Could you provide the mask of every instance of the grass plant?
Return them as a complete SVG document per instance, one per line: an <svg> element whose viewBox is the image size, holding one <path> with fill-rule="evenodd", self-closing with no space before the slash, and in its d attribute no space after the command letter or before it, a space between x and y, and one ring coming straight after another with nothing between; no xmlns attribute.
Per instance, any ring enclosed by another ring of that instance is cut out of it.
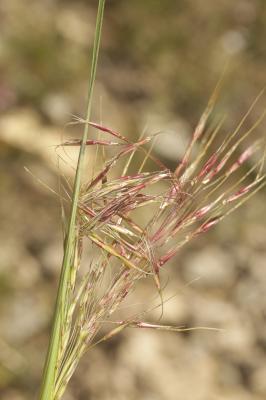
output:
<svg viewBox="0 0 266 400"><path fill-rule="evenodd" d="M243 147L265 115L243 133L243 126L262 94L257 97L234 131L229 133L219 144L216 139L222 125L222 120L214 126L208 124L220 87L219 82L196 128L182 160L177 165L174 171L169 170L161 161L152 154L152 145L157 135L143 136L134 144L127 137L99 123L91 122L91 109L98 58L105 0L99 0L87 104L86 118L76 121L84 126L83 138L66 141L61 147L79 146L79 155L73 187L70 194L65 188L66 195L62 202L70 200L70 212L64 247L64 253L50 342L45 365L40 400L57 400L61 398L82 356L95 345L114 336L127 327L177 331L190 329L145 322L142 315L130 316L122 321L113 321L110 330L101 335L102 328L141 279L152 279L163 305L163 291L160 274L166 263L173 258L184 245L199 235L205 233L244 203L266 183L263 168L264 156L252 164L250 160L262 145L260 141L252 141ZM99 149L105 149L106 160L89 176L81 176L87 146L94 146L97 158L101 159ZM80 269L84 247L89 243L91 251L91 258L84 273ZM148 222L140 223L134 213L140 208L146 208L152 212ZM136 153L142 156L141 166L133 173L129 172ZM154 166L152 171L145 169L147 161ZM89 128L98 133L89 136Z"/></svg>

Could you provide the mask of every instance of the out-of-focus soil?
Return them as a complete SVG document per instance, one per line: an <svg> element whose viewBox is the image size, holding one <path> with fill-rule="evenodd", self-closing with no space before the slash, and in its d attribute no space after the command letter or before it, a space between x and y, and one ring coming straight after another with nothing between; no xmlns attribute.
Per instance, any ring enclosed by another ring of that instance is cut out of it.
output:
<svg viewBox="0 0 266 400"><path fill-rule="evenodd" d="M2 400L20 400L36 398L40 382L62 256L62 242L59 200L38 179L53 188L57 188L58 174L55 146L67 135L79 135L80 127L67 126L73 115L83 116L86 94L89 59L97 5L97 1L40 1L2 0L0 6L0 151L1 155L0 184L1 207L0 256L0 391ZM64 397L68 400L121 400L126 399L169 400L263 400L266 396L266 242L265 191L262 190L245 205L211 232L189 244L168 267L164 274L164 280L170 279L164 297L176 294L165 306L164 323L175 325L221 327L221 332L196 331L182 334L140 330L128 330L109 342L94 349L83 359ZM251 1L243 0L214 2L210 0L184 1L140 1L109 0L106 5L103 40L94 105L94 118L136 139L145 127L150 132L167 131L154 150L171 168L180 155L228 59L230 63L216 113L228 114L222 133L235 127L265 83L266 57L265 49L266 5L264 0ZM154 288L143 283L136 292L132 303L150 302L155 294ZM247 119L247 127L254 123L265 106L262 100ZM265 123L261 123L254 136L264 136ZM36 178L25 171L25 165Z"/></svg>

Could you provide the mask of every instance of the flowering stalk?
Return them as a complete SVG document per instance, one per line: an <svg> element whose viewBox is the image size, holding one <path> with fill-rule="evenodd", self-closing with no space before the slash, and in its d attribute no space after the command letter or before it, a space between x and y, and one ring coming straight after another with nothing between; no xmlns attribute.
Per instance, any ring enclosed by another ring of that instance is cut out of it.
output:
<svg viewBox="0 0 266 400"><path fill-rule="evenodd" d="M80 147L78 162L76 171L68 230L65 243L63 260L59 285L56 303L52 330L50 342L43 374L43 378L40 396L40 400L53 400L56 398L55 393L55 383L58 370L58 360L60 356L60 351L62 347L62 338L65 327L65 323L69 310L70 305L68 295L70 278L72 265L75 257L75 251L78 240L78 235L76 222L77 216L78 201L80 192L81 178L81 170L84 158L89 126L85 124L84 132ZM96 25L92 62L88 93L86 120L90 119L93 91L96 74L97 65L100 43L102 25L105 0L99 0L98 11Z"/></svg>
<svg viewBox="0 0 266 400"><path fill-rule="evenodd" d="M85 127L82 140L70 140L62 144L63 147L80 146L80 151L71 203L71 211L52 334L44 375L40 400L60 399L81 358L90 348L116 335L127 327L174 331L178 332L192 328L172 327L143 321L141 315L129 316L125 321L111 321L111 317L140 280L151 278L163 303L160 273L165 264L175 256L181 247L199 235L205 233L246 201L266 183L263 170L264 156L250 167L251 159L261 146L256 142L242 149L243 142L254 132L264 115L246 132L241 132L244 123L263 93L257 97L233 133L228 134L219 146L215 146L215 139L219 132L222 122L212 129L205 128L215 103L220 86L219 82L196 128L182 160L172 172L151 153L154 136L141 137L136 143L132 143L127 137L101 124L89 121L99 47L104 5L104 1L99 0L99 5L88 99L87 115L85 120L78 119ZM98 147L118 149L81 184L81 166L87 146L96 146L98 155ZM80 268L83 249L87 243L90 248L92 258L82 274ZM143 155L141 166L132 175L128 169L137 151ZM148 222L142 223L135 216L134 212L143 207L150 216ZM101 336L101 329L108 322L116 325L112 328ZM147 159L155 165L152 171L145 171ZM96 138L88 137L89 126L96 130ZM123 164L122 172L118 172L118 163ZM195 148L198 155L192 159ZM208 327L198 327L198 329L211 329Z"/></svg>

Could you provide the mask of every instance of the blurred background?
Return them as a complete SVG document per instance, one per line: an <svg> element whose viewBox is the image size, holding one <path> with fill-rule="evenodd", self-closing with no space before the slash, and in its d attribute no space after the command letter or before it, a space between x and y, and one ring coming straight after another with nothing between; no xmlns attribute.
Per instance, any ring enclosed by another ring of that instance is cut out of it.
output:
<svg viewBox="0 0 266 400"><path fill-rule="evenodd" d="M25 170L24 165L37 177L53 188L57 187L58 173L54 146L67 135L78 137L81 128L67 126L73 115L84 116L90 57L97 6L97 0L0 0L0 150L1 154L0 185L1 208L0 249L0 400L20 400L36 398L40 382L62 256L62 241L59 200ZM138 330L128 330L107 343L92 350L82 361L65 395L65 400L136 400L261 400L266 398L266 222L264 190L216 228L185 247L167 269L169 280L168 293L177 295L165 305L164 323L176 325L203 325L225 328L223 332L192 332L184 334ZM107 0L103 36L93 114L95 119L136 140L145 127L149 132L166 131L154 150L170 168L178 160L228 59L230 63L215 114L226 114L224 133L234 129L265 84L266 58L266 0L175 0ZM247 120L247 127L254 123L265 107L265 98L256 107ZM143 285L136 294L135 302L149 302L150 289ZM256 137L265 135L265 122L257 128Z"/></svg>

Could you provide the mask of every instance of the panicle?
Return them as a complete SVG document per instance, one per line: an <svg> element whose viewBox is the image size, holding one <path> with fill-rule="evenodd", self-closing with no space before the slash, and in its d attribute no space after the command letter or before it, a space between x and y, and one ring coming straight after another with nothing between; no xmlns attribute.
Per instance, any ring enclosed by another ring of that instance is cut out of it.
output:
<svg viewBox="0 0 266 400"><path fill-rule="evenodd" d="M104 134L115 137L117 142L104 139L100 136L93 140L87 140L86 145L118 148L116 154L104 162L98 171L83 184L79 197L76 251L73 261L73 284L69 288L71 303L67 317L67 323L62 342L61 355L56 383L57 393L61 393L66 383L70 378L76 366L76 361L91 347L112 337L127 327L162 329L177 331L186 330L182 328L152 324L133 319L117 322L118 326L104 334L100 339L95 339L102 326L112 315L131 292L138 280L152 277L163 304L160 271L163 266L173 258L184 245L200 234L204 234L242 204L265 184L263 169L264 156L252 165L249 161L261 147L261 142L254 142L243 150L243 142L255 129L257 122L247 131L239 136L239 131L258 99L257 98L234 132L226 137L221 144L210 150L221 127L221 122L213 129L206 129L206 125L217 96L217 87L196 128L185 153L174 171L170 171L145 146L153 141L153 137L140 138L136 143L131 143L126 137L111 129L94 122L83 121ZM81 259L83 244L85 240L89 242L95 254L80 285L76 288L75 282ZM128 170L136 152L144 154L144 159L139 169L130 174ZM81 140L69 140L62 145L67 146L80 146ZM147 159L156 167L151 171L144 171ZM142 208L145 222L137 218L135 211ZM118 173L117 163L125 161L122 173ZM198 151L198 156L191 160L195 147Z"/></svg>

